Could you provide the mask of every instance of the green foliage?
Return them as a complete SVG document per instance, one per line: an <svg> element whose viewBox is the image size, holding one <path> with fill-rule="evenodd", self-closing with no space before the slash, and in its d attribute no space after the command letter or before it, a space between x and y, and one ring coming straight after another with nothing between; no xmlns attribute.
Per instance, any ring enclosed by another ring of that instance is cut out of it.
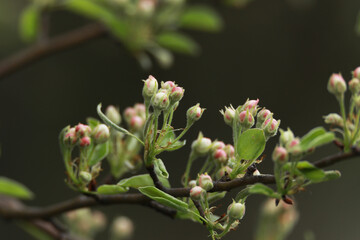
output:
<svg viewBox="0 0 360 240"><path fill-rule="evenodd" d="M154 186L153 180L152 179L149 174L143 174L141 175L137 175L129 178L123 179L116 185L118 185L124 187L131 187L137 189L140 187L150 186ZM170 187L169 181L167 179L160 176L159 175L159 179L162 184L166 187Z"/></svg>
<svg viewBox="0 0 360 240"><path fill-rule="evenodd" d="M35 196L34 195L27 187L20 183L14 180L4 177L0 177L0 194L1 194L17 198L22 199L31 199Z"/></svg>
<svg viewBox="0 0 360 240"><path fill-rule="evenodd" d="M205 6L191 6L187 8L186 8L182 15L180 19L180 25L181 27L191 29L212 32L216 32L221 30L223 26L223 22L221 18L216 11L209 7Z"/></svg>
<svg viewBox="0 0 360 240"><path fill-rule="evenodd" d="M89 166L92 166L103 160L109 153L109 149L110 143L108 142L104 142L106 143L96 145L92 151L89 158Z"/></svg>
<svg viewBox="0 0 360 240"><path fill-rule="evenodd" d="M333 132L328 132L322 127L317 127L312 130L302 137L300 145L302 150L306 151L310 149L315 148L320 146L331 142L335 140L335 136Z"/></svg>
<svg viewBox="0 0 360 240"><path fill-rule="evenodd" d="M97 188L97 192L98 194L107 195L115 194L124 193L128 191L128 188L117 185L109 185L106 184L102 185Z"/></svg>
<svg viewBox="0 0 360 240"><path fill-rule="evenodd" d="M28 7L24 9L21 15L19 29L20 27L20 34L22 38L26 41L32 41L36 39L38 32L39 25L41 12L39 7L37 5L33 4L28 6Z"/></svg>
<svg viewBox="0 0 360 240"><path fill-rule="evenodd" d="M156 39L157 42L162 46L166 48L175 52L192 55L197 54L199 50L199 47L196 42L195 43L192 39L185 35L180 33L174 32L164 32L166 33L159 34Z"/></svg>
<svg viewBox="0 0 360 240"><path fill-rule="evenodd" d="M266 142L265 136L264 135L263 130L259 129L250 129L246 131L239 137L238 142L237 149L239 156L241 159L250 160L254 160L258 158L261 155L265 148Z"/></svg>

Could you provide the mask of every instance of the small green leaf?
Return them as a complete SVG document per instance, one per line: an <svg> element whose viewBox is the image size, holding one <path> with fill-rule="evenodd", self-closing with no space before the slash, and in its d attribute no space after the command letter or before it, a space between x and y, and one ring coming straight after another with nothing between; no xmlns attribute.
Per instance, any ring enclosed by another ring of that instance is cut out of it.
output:
<svg viewBox="0 0 360 240"><path fill-rule="evenodd" d="M39 7L35 5L31 5L26 8L25 9L22 14L20 20L20 33L22 38L26 41L34 41L38 33L38 29L39 25L40 17L41 12Z"/></svg>
<svg viewBox="0 0 360 240"><path fill-rule="evenodd" d="M325 171L325 178L322 180L325 181L335 180L341 177L341 175L340 171L336 170L328 170L330 171Z"/></svg>
<svg viewBox="0 0 360 240"><path fill-rule="evenodd" d="M109 185L105 184L100 186L97 188L97 193L99 194L108 195L115 194L124 193L128 191L128 188L117 185Z"/></svg>
<svg viewBox="0 0 360 240"><path fill-rule="evenodd" d="M175 209L181 211L187 211L188 209L188 204L164 192L152 186L147 186L149 187L142 187L138 188L141 193L158 202L164 205Z"/></svg>
<svg viewBox="0 0 360 240"><path fill-rule="evenodd" d="M322 170L318 168L317 168L309 162L307 161L302 161L297 164L297 168L305 177L313 182L321 182L323 178L324 180L325 174L326 173Z"/></svg>
<svg viewBox="0 0 360 240"><path fill-rule="evenodd" d="M161 176L167 179L169 176L169 174L166 169L165 165L161 159L155 159L154 163L154 167L155 173L159 176Z"/></svg>
<svg viewBox="0 0 360 240"><path fill-rule="evenodd" d="M88 125L92 128L90 129L93 129L102 122L98 121L100 120L90 117L89 116L86 120Z"/></svg>
<svg viewBox="0 0 360 240"><path fill-rule="evenodd" d="M66 152L68 148L65 144L64 141L64 137L66 133L70 128L70 126L66 126L66 127L62 129L59 135L59 143L61 152L64 157L65 154L65 150Z"/></svg>
<svg viewBox="0 0 360 240"><path fill-rule="evenodd" d="M187 140L181 141L180 140L174 143L173 142L176 138L176 136L173 129L169 128L168 128L166 133L161 142L159 145L160 149L159 148L159 152L168 151L173 151L177 150L182 147L185 146Z"/></svg>
<svg viewBox="0 0 360 240"><path fill-rule="evenodd" d="M308 144L317 137L326 133L326 130L322 127L317 127L311 130L305 135L301 138L301 143L302 145L306 145Z"/></svg>
<svg viewBox="0 0 360 240"><path fill-rule="evenodd" d="M223 25L223 22L221 18L216 11L211 8L204 6L194 6L186 9L180 19L180 26L186 28L190 29L206 31L211 32L215 32L220 31Z"/></svg>
<svg viewBox="0 0 360 240"><path fill-rule="evenodd" d="M335 137L334 133L330 132L326 132L326 130L322 127L318 127L311 130L311 131L301 138L301 140L300 145L303 151L306 151L312 148L314 148L328 143L334 141Z"/></svg>
<svg viewBox="0 0 360 240"><path fill-rule="evenodd" d="M85 16L91 18L95 19L102 22L106 22L111 21L114 17L114 15L110 11L94 1L84 0L68 0L66 1L65 2L65 7L77 13Z"/></svg>
<svg viewBox="0 0 360 240"><path fill-rule="evenodd" d="M257 183L249 187L249 193L252 194L259 194L274 198L279 198L280 196L279 194L269 187L265 185L260 183Z"/></svg>
<svg viewBox="0 0 360 240"><path fill-rule="evenodd" d="M213 203L224 198L227 192L225 191L221 192L218 192L208 193L208 195L207 199L209 203Z"/></svg>
<svg viewBox="0 0 360 240"><path fill-rule="evenodd" d="M197 222L202 224L202 220L195 214L194 213L193 211L177 211L176 216L177 219L189 219L193 221L193 222Z"/></svg>
<svg viewBox="0 0 360 240"><path fill-rule="evenodd" d="M34 225L26 221L16 221L17 225L21 228L31 236L35 239L40 240L54 240L56 239L52 237L44 232Z"/></svg>
<svg viewBox="0 0 360 240"><path fill-rule="evenodd" d="M138 189L136 188L147 186L154 186L153 180L152 179L149 174L142 174L144 175L139 175L131 177L126 179L122 179L117 185L124 187L130 187ZM162 184L166 187L170 187L169 181L166 179L159 176L159 179Z"/></svg>
<svg viewBox="0 0 360 240"><path fill-rule="evenodd" d="M242 159L247 160L254 160L256 159L261 155L265 148L266 142L265 136L264 135L263 130L253 128L255 129L250 129L245 131L239 138L238 140L237 151L239 153L239 157Z"/></svg>
<svg viewBox="0 0 360 240"><path fill-rule="evenodd" d="M89 162L89 166L92 166L103 160L109 153L110 143L108 140L107 142L100 144L96 145L91 155L90 154Z"/></svg>
<svg viewBox="0 0 360 240"><path fill-rule="evenodd" d="M31 199L35 196L33 194L27 187L20 183L14 180L4 177L0 177L0 194L11 196L11 197L15 197L21 199Z"/></svg>
<svg viewBox="0 0 360 240"><path fill-rule="evenodd" d="M199 50L199 47L197 43L187 36L177 32L166 32L158 35L156 39L157 43L161 46L175 52L186 54L193 55L197 54Z"/></svg>

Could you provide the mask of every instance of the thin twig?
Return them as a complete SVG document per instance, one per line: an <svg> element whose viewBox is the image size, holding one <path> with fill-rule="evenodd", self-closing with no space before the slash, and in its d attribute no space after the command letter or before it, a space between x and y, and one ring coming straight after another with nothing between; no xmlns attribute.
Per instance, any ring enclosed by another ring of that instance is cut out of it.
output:
<svg viewBox="0 0 360 240"><path fill-rule="evenodd" d="M14 72L42 58L55 53L77 46L82 44L88 41L102 36L107 33L106 29L101 25L97 23L91 24L69 32L53 38L46 41L40 41L40 42L5 59L0 62L0 80Z"/></svg>

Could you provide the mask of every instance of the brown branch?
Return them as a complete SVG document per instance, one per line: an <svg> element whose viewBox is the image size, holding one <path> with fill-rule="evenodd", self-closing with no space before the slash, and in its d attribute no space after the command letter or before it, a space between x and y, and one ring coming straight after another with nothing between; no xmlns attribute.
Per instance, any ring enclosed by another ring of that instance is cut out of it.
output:
<svg viewBox="0 0 360 240"><path fill-rule="evenodd" d="M95 24L91 24L58 36L46 41L40 41L40 42L5 59L0 62L0 80L7 76L16 71L23 68L28 65L42 58L56 53L79 45L88 41L102 36L106 34L107 32L105 28L101 25L96 23Z"/></svg>
<svg viewBox="0 0 360 240"><path fill-rule="evenodd" d="M0 198L0 215L4 218L28 219L43 218L49 218L71 210L86 207L90 207L98 205L125 204L133 204L150 205L151 199L139 193L125 193L127 194L109 195L100 195L96 198L89 196L79 196L75 198L46 207L40 208L35 207L19 206L12 201L6 204L4 202L2 198ZM275 183L275 179L273 175L265 174L254 176L246 176L225 182L215 182L213 188L209 192L224 191L229 191L233 189L256 183L272 184ZM360 155L360 149L354 149L352 153L338 154L324 158L314 163L315 166L323 168L344 160ZM188 197L190 192L190 188L166 188L167 193L175 197Z"/></svg>

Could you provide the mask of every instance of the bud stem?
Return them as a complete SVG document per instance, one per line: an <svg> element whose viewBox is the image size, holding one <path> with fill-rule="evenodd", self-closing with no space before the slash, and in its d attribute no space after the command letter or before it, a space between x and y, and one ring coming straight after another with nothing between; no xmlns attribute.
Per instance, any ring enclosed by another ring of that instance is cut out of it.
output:
<svg viewBox="0 0 360 240"><path fill-rule="evenodd" d="M344 124L344 135L345 133L344 140L344 152L349 152L350 148L349 144L350 139L348 130L347 125L345 109L344 96L344 94L343 93L339 99L340 109Z"/></svg>
<svg viewBox="0 0 360 240"><path fill-rule="evenodd" d="M70 150L66 150L64 154L64 160L67 173L71 180L74 184L78 185L79 183L78 179L76 178L73 171L72 162L71 152Z"/></svg>
<svg viewBox="0 0 360 240"><path fill-rule="evenodd" d="M190 172L193 161L197 158L197 155L192 151L190 154L189 158L187 163L185 172L183 176L183 183L184 187L188 187L189 177Z"/></svg>

